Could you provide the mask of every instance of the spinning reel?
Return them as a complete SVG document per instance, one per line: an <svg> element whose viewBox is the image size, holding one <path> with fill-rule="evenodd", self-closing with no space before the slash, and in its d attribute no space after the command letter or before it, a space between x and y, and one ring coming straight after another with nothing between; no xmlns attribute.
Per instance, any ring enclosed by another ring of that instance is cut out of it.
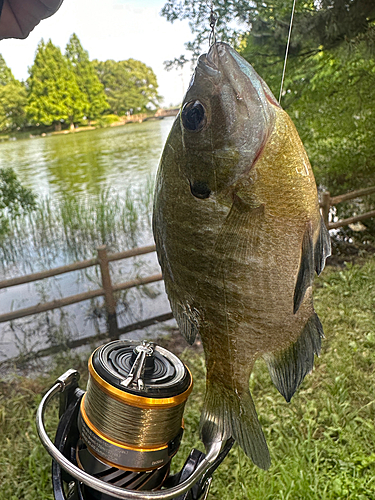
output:
<svg viewBox="0 0 375 500"><path fill-rule="evenodd" d="M180 472L170 475L171 460L178 451L183 433L183 412L186 401L192 389L192 376L180 359L169 351L152 343L127 341L112 341L96 349L88 361L89 377L86 393L78 387L79 373L72 369L63 374L43 398L37 411L37 429L41 441L54 460L52 467L52 481L55 500L111 500L115 498L145 500L157 499L202 500L207 498L213 472L225 458L234 443L232 439L214 444L206 455L196 449L192 450ZM49 401L60 393L60 417L54 443L49 439L44 426L44 414Z"/></svg>

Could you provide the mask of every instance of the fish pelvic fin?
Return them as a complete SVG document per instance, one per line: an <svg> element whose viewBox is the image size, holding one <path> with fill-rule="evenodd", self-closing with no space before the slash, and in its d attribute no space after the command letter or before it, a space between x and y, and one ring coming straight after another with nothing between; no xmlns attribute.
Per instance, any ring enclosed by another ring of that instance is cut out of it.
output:
<svg viewBox="0 0 375 500"><path fill-rule="evenodd" d="M271 379L276 387L283 396L289 402L306 375L312 371L314 363L314 354L319 355L321 348L321 339L324 337L322 325L317 314L315 312L308 320L298 340L286 349L276 354L267 354L263 356L267 364Z"/></svg>
<svg viewBox="0 0 375 500"><path fill-rule="evenodd" d="M208 380L204 404L200 422L201 438L208 451L214 443L220 441L225 441L231 437L235 439L250 459L259 467L266 470L270 467L271 462L268 448L256 411L250 392L247 388L240 393L234 390L230 390Z"/></svg>
<svg viewBox="0 0 375 500"><path fill-rule="evenodd" d="M294 292L293 314L295 314L298 310L304 298L307 288L312 285L314 277L314 270L319 275L324 268L326 259L331 253L331 246L329 233L321 216L318 238L314 246L313 241L313 237L311 223L308 224L303 237L302 244L301 260Z"/></svg>

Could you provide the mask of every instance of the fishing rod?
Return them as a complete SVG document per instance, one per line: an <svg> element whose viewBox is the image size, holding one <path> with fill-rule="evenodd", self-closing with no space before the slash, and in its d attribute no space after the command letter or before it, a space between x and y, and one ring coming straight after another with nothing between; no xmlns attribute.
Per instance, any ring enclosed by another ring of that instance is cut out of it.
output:
<svg viewBox="0 0 375 500"><path fill-rule="evenodd" d="M97 348L92 354L88 362L89 378L86 392L78 387L79 373L72 368L59 377L43 398L37 411L36 422L40 440L53 459L52 482L55 500L110 500L114 499L149 500L167 500L175 498L182 500L206 500L213 474L233 446L234 439L214 444L206 454L193 448L178 474L170 474L171 462L178 451L184 430L183 411L193 383L191 374L179 358L169 351L152 343L116 340ZM53 443L46 431L44 421L45 412L55 395L59 395L59 419Z"/></svg>

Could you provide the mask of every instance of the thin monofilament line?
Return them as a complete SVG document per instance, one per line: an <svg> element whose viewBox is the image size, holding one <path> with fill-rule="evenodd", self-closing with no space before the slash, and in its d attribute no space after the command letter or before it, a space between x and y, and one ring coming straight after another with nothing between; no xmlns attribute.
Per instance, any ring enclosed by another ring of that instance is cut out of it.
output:
<svg viewBox="0 0 375 500"><path fill-rule="evenodd" d="M181 428L185 401L172 407L160 408L156 407L140 408L118 400L104 392L90 376L84 401L84 407L88 419L102 435L123 445L146 448L165 445L177 436Z"/></svg>
<svg viewBox="0 0 375 500"><path fill-rule="evenodd" d="M214 10L213 0L211 1L210 10L210 19L209 17L211 31L209 37L209 46L213 45L216 41L216 34L215 29L217 20L217 16L215 15Z"/></svg>
<svg viewBox="0 0 375 500"><path fill-rule="evenodd" d="M294 15L296 0L293 0L293 4L290 22L288 37L285 55L284 64L281 83L280 89L279 100L279 104L281 101L282 93L284 80L285 76L287 60L288 56L290 42L291 36L292 27L293 23Z"/></svg>

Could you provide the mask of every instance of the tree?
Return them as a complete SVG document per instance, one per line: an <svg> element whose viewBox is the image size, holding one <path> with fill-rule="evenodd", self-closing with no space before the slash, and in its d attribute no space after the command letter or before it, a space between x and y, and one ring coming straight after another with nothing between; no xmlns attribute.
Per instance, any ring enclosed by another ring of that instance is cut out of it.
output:
<svg viewBox="0 0 375 500"><path fill-rule="evenodd" d="M82 119L84 115L86 100L77 83L75 75L67 60L62 54L59 48L53 45L50 39L46 45L42 39L38 46L33 66L29 69L30 76L27 82L29 90L28 104L26 110L32 122L39 124L49 125L54 124L56 130L60 130L62 121L66 121L70 124L70 128L74 128L74 123Z"/></svg>
<svg viewBox="0 0 375 500"><path fill-rule="evenodd" d="M103 114L109 107L103 86L99 79L96 71L94 65L90 62L88 52L84 50L76 34L73 34L70 38L69 42L66 47L66 56L70 62L76 77L77 83L82 93L85 97L84 108L84 112L89 121L97 118Z"/></svg>
<svg viewBox="0 0 375 500"><path fill-rule="evenodd" d="M17 80L16 80L1 54L0 55L0 129L3 130L22 127L26 124L26 118L25 107L27 103L27 95L25 85Z"/></svg>
<svg viewBox="0 0 375 500"><path fill-rule="evenodd" d="M27 105L27 92L24 84L15 79L6 85L0 86L0 129L7 130L17 128L22 128L26 125L27 119L25 109Z"/></svg>
<svg viewBox="0 0 375 500"><path fill-rule="evenodd" d="M293 31L294 35L299 38L303 37L304 41L316 49L322 47L327 50L337 47L345 41L354 41L360 38L365 40L371 47L374 38L375 2L368 0L308 0L303 2L297 2ZM250 30L257 32L258 42L263 42L270 34L270 28L275 38L275 47L282 38L284 47L289 25L292 1L278 0L254 0L250 2L246 0L217 0L213 2L214 11L217 17L218 39L236 44L240 35ZM186 44L187 49L192 51L194 59L200 54L203 46L207 43L210 31L209 23L210 9L210 3L205 0L168 0L161 11L161 15L171 22L178 20L189 19L191 30L195 37L193 41Z"/></svg>
<svg viewBox="0 0 375 500"><path fill-rule="evenodd" d="M12 168L7 168L5 169L0 169L0 236L4 234L8 230L9 224L9 217L17 217L23 213L28 212L34 209L36 205L36 197L31 190L21 185L15 173Z"/></svg>
<svg viewBox="0 0 375 500"><path fill-rule="evenodd" d="M0 53L0 83L1 87L6 85L14 80L14 77L10 68L7 66L5 61L2 55Z"/></svg>
<svg viewBox="0 0 375 500"><path fill-rule="evenodd" d="M318 181L336 194L368 185L375 184L375 154L373 144L373 131L375 127L375 115L372 104L375 99L375 59L366 57L364 47L358 46L349 56L342 48L331 51L324 51L314 56L310 62L310 70L304 87L300 82L294 83L291 79L287 85L290 94L296 93L294 99L290 101L287 110L293 118L308 151Z"/></svg>
<svg viewBox="0 0 375 500"><path fill-rule="evenodd" d="M119 115L144 111L151 105L156 107L160 98L157 92L158 86L156 77L152 69L141 62L133 59L129 59L124 61L116 62L113 60L108 60L104 62L94 61L95 65L100 81L103 83L108 100L112 113Z"/></svg>

